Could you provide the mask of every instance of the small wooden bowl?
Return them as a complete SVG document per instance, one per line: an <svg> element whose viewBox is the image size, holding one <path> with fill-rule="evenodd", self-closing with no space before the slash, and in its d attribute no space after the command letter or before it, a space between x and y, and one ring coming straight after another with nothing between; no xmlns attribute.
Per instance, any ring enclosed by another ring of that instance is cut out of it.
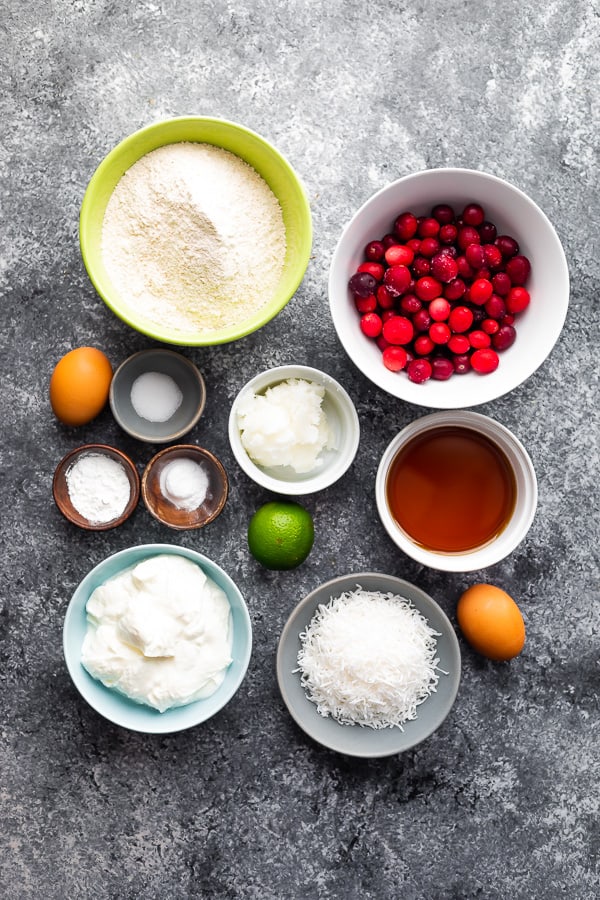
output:
<svg viewBox="0 0 600 900"><path fill-rule="evenodd" d="M140 495L140 476L133 461L125 454L116 448L102 444L87 444L72 450L65 455L56 468L53 479L53 494L56 505L62 514L71 522L81 528L92 531L104 531L117 527L127 520L133 512L138 503ZM66 477L68 471L74 465L78 458L91 453L103 454L121 464L128 478L130 486L130 498L125 508L120 516L106 523L92 523L78 512L73 505L69 493Z"/></svg>
<svg viewBox="0 0 600 900"><path fill-rule="evenodd" d="M175 445L158 452L148 463L142 475L141 490L143 500L148 510L154 518L171 528L179 530L196 529L203 527L216 519L223 509L227 499L229 486L227 474L221 462L209 451L196 445L188 444ZM161 492L161 475L167 464L177 459L190 459L202 466L208 476L209 484L205 499L197 508L189 509L179 508Z"/></svg>

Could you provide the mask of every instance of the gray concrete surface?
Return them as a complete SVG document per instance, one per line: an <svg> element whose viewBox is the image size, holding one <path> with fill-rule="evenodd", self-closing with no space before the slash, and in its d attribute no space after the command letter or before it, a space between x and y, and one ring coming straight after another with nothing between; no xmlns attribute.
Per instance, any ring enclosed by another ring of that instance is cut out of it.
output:
<svg viewBox="0 0 600 900"><path fill-rule="evenodd" d="M3 551L0 639L1 895L11 898L322 898L326 900L446 900L450 898L594 898L600 893L599 863L598 394L599 189L598 170L600 11L597 2L432 2L312 3L68 0L30 4L4 0L0 22L0 279L3 451ZM65 522L52 503L51 482L56 463L72 446L101 439L131 453L141 470L156 449L127 438L106 411L88 427L64 429L51 414L46 390L53 365L69 348L90 343L103 348L114 364L153 342L122 324L98 298L83 268L77 240L78 214L85 187L99 161L121 138L149 122L186 112L233 119L261 133L286 155L305 180L314 218L314 250L306 276L294 299L272 323L237 344L186 351L206 375L207 413L189 437L221 456L231 479L231 495L223 515L205 531L175 534L152 519L142 506L119 531L88 535ZM386 182L423 167L470 166L502 176L529 194L553 221L568 256L573 288L566 326L550 358L523 386L478 410L507 424L527 446L539 474L538 516L525 542L509 558L485 572L450 576L420 567L395 550L377 518L372 487L379 457L396 431L425 410L397 402L367 382L341 350L329 316L326 286L329 261L341 229L354 210ZM282 705L273 671L278 635L295 602L327 577L351 570L379 570L406 577L428 591L452 617L460 591L476 580L489 580L507 589L522 605L528 632L526 649L511 665L494 665L475 655L461 640L464 668L457 704L443 727L420 747L397 758L362 762L330 754L303 736ZM103 721L77 696L62 657L62 622L71 593L89 568L115 550L150 541L181 543L210 555L236 578L250 609L256 642L247 678L229 707L201 728L163 738L129 733ZM229 406L243 382L261 369L288 361L315 365L339 379L357 404L363 437L355 465L337 485L304 501L316 520L315 548L305 564L287 575L265 572L248 555L244 536L249 516L269 495L248 480L234 462L225 433Z"/></svg>

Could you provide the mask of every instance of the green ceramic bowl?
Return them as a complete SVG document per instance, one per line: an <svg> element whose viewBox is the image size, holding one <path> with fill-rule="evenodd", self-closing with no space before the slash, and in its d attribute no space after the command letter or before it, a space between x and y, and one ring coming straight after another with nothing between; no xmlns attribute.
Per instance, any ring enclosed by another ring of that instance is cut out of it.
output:
<svg viewBox="0 0 600 900"><path fill-rule="evenodd" d="M108 307L132 328L159 341L188 346L214 345L239 339L261 327L277 315L295 293L306 271L312 246L312 223L309 203L301 181L285 158L259 135L244 127L225 120L202 117L181 117L166 120L147 126L126 138L109 153L97 168L86 190L81 208L79 234L83 260L92 283ZM267 183L280 202L286 231L287 247L282 277L274 297L253 315L240 324L219 330L186 332L159 326L130 307L114 288L103 265L101 253L101 233L104 214L111 195L120 178L138 159L161 146L185 141L208 143L232 152L253 167Z"/></svg>

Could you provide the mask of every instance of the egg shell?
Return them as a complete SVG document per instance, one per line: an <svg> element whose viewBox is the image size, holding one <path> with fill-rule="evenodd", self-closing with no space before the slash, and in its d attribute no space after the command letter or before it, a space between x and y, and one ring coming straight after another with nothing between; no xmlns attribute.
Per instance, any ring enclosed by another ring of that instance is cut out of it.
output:
<svg viewBox="0 0 600 900"><path fill-rule="evenodd" d="M93 347L80 347L69 352L59 360L55 367L50 380L49 390L50 402L54 413L59 420L68 426L77 426L85 424L97 416L104 407L108 399L110 385L113 373L111 363L103 352Z"/></svg>
<svg viewBox="0 0 600 900"><path fill-rule="evenodd" d="M465 638L477 652L494 661L507 661L518 655L523 648L525 641L525 625L520 609L510 595L501 589L490 584L480 583L472 586L465 591L460 598L457 607L457 615L458 623Z"/></svg>

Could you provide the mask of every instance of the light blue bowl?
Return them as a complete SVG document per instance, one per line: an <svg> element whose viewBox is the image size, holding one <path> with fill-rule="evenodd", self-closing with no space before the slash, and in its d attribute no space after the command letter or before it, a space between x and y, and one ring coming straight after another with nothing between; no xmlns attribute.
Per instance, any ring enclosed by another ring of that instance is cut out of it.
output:
<svg viewBox="0 0 600 900"><path fill-rule="evenodd" d="M69 673L77 689L89 705L109 721L131 730L146 733L172 733L198 725L219 712L232 698L242 683L249 663L252 646L251 622L244 599L231 578L215 563L200 553L178 546L166 544L148 544L126 549L112 555L100 563L86 575L75 591L66 612L63 633L64 654ZM206 575L225 591L231 607L233 632L232 661L224 680L216 692L209 697L184 706L171 709L161 713L150 707L136 703L118 692L105 687L101 682L91 677L81 664L81 650L87 628L86 605L91 593L110 578L152 556L167 553L182 556L201 566Z"/></svg>

